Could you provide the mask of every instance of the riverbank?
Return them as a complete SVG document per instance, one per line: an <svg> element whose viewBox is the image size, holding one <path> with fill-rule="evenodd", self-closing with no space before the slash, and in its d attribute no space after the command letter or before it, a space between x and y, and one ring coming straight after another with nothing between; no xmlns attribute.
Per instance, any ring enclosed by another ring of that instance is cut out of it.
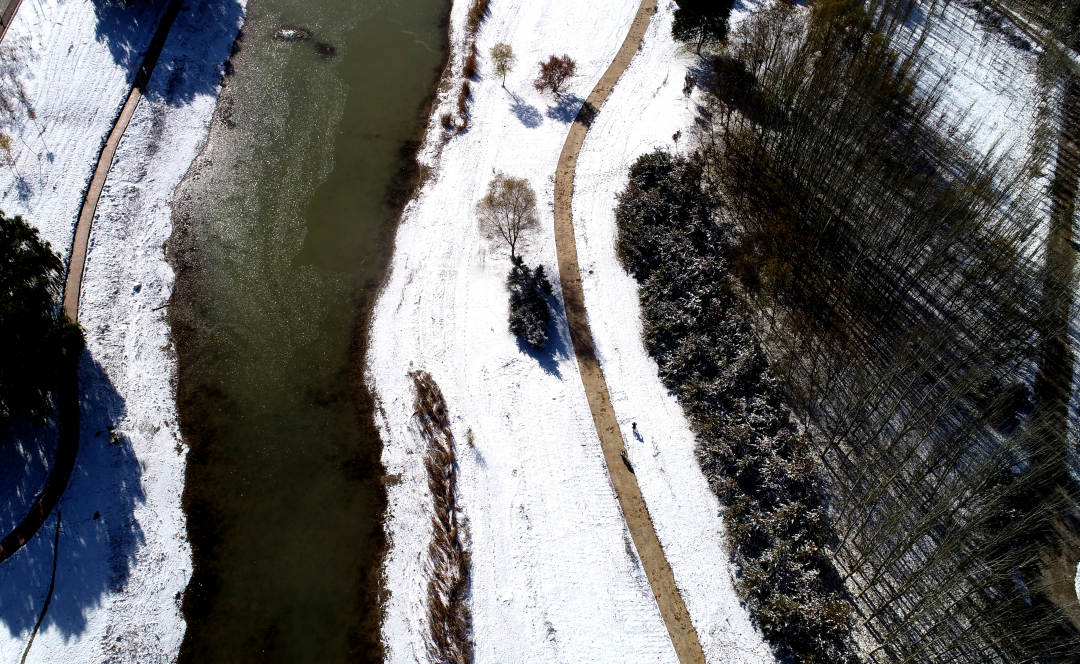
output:
<svg viewBox="0 0 1080 664"><path fill-rule="evenodd" d="M401 0L391 3L342 3L331 0L261 0L251 5L207 144L174 198L174 229L167 252L178 277L168 313L178 353L178 405L184 439L190 445L183 498L195 569L182 605L189 627L179 661L381 661L378 600L385 503L379 442L358 376L363 348L364 308L388 258L387 240L400 209L392 192L410 188L408 169L424 103L445 60L445 0ZM311 39L287 42L272 38L279 25L303 26Z"/></svg>
<svg viewBox="0 0 1080 664"><path fill-rule="evenodd" d="M675 654L612 489L559 302L549 348L540 354L525 350L506 332L505 251L480 239L473 208L496 170L528 179L538 194L541 229L523 257L557 275L552 210L556 163L571 121L621 45L639 3L611 0L599 4L495 2L477 37L482 80L472 82L469 129L447 140L436 118L454 108L460 76L449 81L433 111L421 160L434 174L407 208L398 235L390 277L374 310L367 376L379 400L390 506L386 529L392 545L385 568L390 594L383 634L390 662L423 658L426 552L431 530L422 440L411 421L413 398L409 369L429 371L444 389L455 438L463 443L457 457L459 502L470 536L474 661L675 661ZM688 607L709 661L769 661L769 654L733 594L719 516L691 453L645 467L660 477L681 462L699 477L698 487L676 486L668 501L696 503L699 488L707 500L697 506L705 516L688 536L680 513L660 511L657 490L673 491L669 480L659 485L634 467L666 554L671 540L683 540L696 554L670 561L681 592L709 577ZM693 115L693 101L682 98L683 73L693 59L670 38L671 5L663 2L641 50L597 119L613 118L617 130L588 140L602 160L577 176L600 174L616 183L626 177L621 150L631 127L639 146L670 143L668 124L641 122L639 103L651 117L674 113L678 122ZM560 99L537 93L531 86L537 60L565 52L577 61L578 73ZM663 448L682 415L673 400L640 435ZM503 88L485 56L496 42L510 43L518 59ZM451 13L455 72L461 72L467 3L458 2ZM640 319L625 307L611 324L640 331ZM645 410L626 415L624 433L634 454L630 418L644 419ZM639 338L623 352L644 354ZM591 193L579 183L576 189L576 196Z"/></svg>
<svg viewBox="0 0 1080 664"><path fill-rule="evenodd" d="M191 573L184 518L179 505L185 450L177 428L172 383L174 360L162 309L171 294L172 276L161 249L170 232L170 197L204 140L224 62L243 15L243 1L185 5L171 31L154 74L120 144L98 205L84 277L80 318L88 340L80 368L81 448L72 480L58 508L64 515L57 546L55 589L27 662L165 662L174 660L185 628L177 601ZM23 63L18 75L33 110L3 129L12 136L14 165L0 176L0 204L7 214L22 213L67 259L78 208L103 139L123 102L165 3L116 4L42 1L22 5L4 42L20 45ZM0 660L18 661L46 598L53 563L54 516L28 545L0 568Z"/></svg>

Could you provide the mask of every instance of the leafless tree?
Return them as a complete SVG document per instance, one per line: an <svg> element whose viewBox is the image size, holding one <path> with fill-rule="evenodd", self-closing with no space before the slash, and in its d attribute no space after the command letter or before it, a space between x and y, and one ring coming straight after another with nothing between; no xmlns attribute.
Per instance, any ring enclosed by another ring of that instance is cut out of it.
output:
<svg viewBox="0 0 1080 664"><path fill-rule="evenodd" d="M516 249L539 225L536 208L536 194L526 179L507 176L501 172L490 182L487 194L477 204L478 227L485 237L504 241L509 247L512 259L517 257Z"/></svg>
<svg viewBox="0 0 1080 664"><path fill-rule="evenodd" d="M538 75L533 84L536 90L542 92L546 89L556 95L560 93L565 82L574 75L576 68L576 62L564 53L563 57L552 55L547 62L540 62Z"/></svg>

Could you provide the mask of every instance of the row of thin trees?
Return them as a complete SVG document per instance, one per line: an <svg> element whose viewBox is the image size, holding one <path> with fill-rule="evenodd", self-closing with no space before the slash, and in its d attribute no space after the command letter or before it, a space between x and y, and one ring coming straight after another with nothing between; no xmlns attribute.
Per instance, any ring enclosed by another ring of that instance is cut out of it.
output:
<svg viewBox="0 0 1080 664"><path fill-rule="evenodd" d="M1025 146L1001 146L987 155L974 150L968 121L946 112L941 99L950 81L924 75L924 34L903 27L916 6L909 0L864 4L849 0L820 0L806 13L776 2L734 28L724 54L712 60L709 107L697 125L712 188L737 232L724 250L756 319L760 342L795 412L813 435L829 491L834 535L828 547L860 617L857 626L869 636L868 658L883 662L962 661L1063 661L1080 651L1076 627L1042 589L1042 562L1071 510L1069 459L1076 441L1066 422L1073 369L1069 315L1075 283L1076 128L1080 86L1068 75L1046 89L1059 131L1049 203L1033 174L1041 164L1015 162Z"/></svg>

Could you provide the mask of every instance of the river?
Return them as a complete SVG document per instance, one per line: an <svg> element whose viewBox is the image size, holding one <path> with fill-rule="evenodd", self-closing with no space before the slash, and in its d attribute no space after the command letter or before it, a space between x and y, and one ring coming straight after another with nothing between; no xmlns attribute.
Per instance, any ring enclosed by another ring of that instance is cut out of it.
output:
<svg viewBox="0 0 1080 664"><path fill-rule="evenodd" d="M181 600L188 627L180 659L187 662L328 662L381 661L377 596L385 497L381 486L380 443L370 418L370 399L360 382L363 311L389 258L391 232L402 192L408 190L409 141L422 129L424 107L445 57L446 0L252 0L207 146L177 193L169 255L178 277L169 313L178 352L177 396L185 442L189 445L184 501L194 562L193 579ZM310 41L282 42L271 38L278 25L300 25L314 34Z"/></svg>

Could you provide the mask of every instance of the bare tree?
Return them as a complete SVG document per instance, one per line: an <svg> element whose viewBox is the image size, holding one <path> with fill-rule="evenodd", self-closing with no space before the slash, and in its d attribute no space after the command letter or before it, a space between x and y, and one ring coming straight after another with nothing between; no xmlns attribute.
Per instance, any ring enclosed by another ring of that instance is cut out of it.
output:
<svg viewBox="0 0 1080 664"><path fill-rule="evenodd" d="M490 55L494 65L494 69L497 74L501 76L504 89L505 87L505 78L507 74L512 69L515 59L511 46L504 43L498 43L491 48Z"/></svg>
<svg viewBox="0 0 1080 664"><path fill-rule="evenodd" d="M503 240L509 246L512 260L517 257L516 246L529 234L539 226L536 210L536 195L526 179L510 177L501 172L490 182L487 195L477 203L478 227L485 237Z"/></svg>
<svg viewBox="0 0 1080 664"><path fill-rule="evenodd" d="M553 94L559 94L566 81L573 76L576 70L576 62L564 53L563 57L552 55L547 62L540 62L538 75L533 84L536 90L542 92L546 89L550 90Z"/></svg>

